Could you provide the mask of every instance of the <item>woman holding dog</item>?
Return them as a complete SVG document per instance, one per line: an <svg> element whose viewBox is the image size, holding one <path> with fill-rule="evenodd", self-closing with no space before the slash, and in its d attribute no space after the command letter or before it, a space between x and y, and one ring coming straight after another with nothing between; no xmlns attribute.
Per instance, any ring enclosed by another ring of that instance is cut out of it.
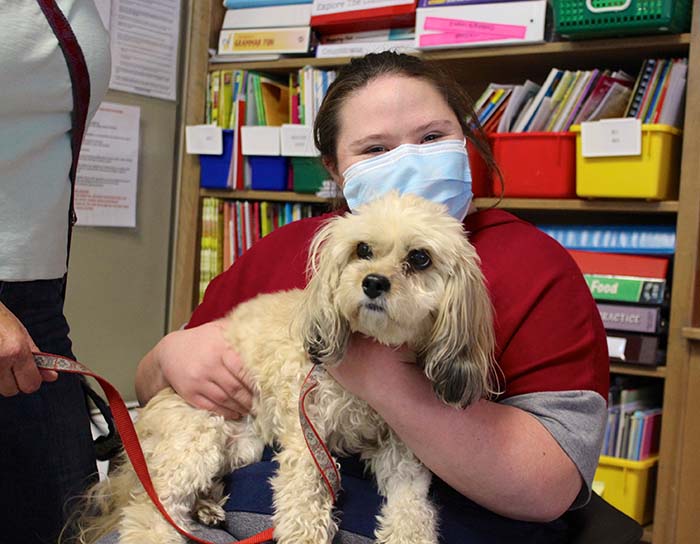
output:
<svg viewBox="0 0 700 544"><path fill-rule="evenodd" d="M577 267L560 246L532 226L501 210L476 211L471 204L471 182L463 140L470 140L490 164L492 159L478 132L472 105L456 82L429 64L411 56L383 53L356 59L343 68L329 90L315 124L316 143L327 169L342 188L350 210L387 191L412 192L441 203L463 223L481 259L495 311L496 359L502 372L499 395L457 411L438 400L411 353L382 346L360 336L352 338L347 356L331 374L347 389L371 405L434 475L433 498L441 506L440 527L444 542L558 542L566 539L566 526L558 519L567 511L587 503L605 427L608 361L604 330L593 301ZM185 329L168 335L144 357L137 371L136 388L143 404L168 384L193 405L236 419L250 410L253 390L238 358L226 345L217 321L234 306L261 293L304 286L307 245L324 218L314 218L292 224L269 235L213 282ZM233 512L226 527L238 538L269 525L266 483L274 467L265 461L233 473L229 482L236 490L226 508ZM351 462L343 462L345 502L340 504L344 542L370 542L379 500L372 483Z"/></svg>

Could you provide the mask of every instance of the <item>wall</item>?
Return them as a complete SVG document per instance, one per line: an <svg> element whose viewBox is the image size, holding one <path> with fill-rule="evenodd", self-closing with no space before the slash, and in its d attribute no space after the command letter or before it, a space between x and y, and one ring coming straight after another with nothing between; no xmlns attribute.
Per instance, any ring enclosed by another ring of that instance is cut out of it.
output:
<svg viewBox="0 0 700 544"><path fill-rule="evenodd" d="M133 380L135 368L140 359L165 333L167 304L174 175L177 107L175 102L109 90L106 101L141 107L140 146L138 173L136 228L77 227L74 233L66 302L66 314L72 330L71 336L77 358L113 383L127 400L134 400Z"/></svg>

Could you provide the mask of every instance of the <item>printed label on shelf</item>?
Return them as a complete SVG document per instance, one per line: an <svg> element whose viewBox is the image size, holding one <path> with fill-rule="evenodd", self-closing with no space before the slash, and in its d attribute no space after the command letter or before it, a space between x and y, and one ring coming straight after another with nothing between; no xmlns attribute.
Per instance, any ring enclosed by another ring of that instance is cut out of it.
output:
<svg viewBox="0 0 700 544"><path fill-rule="evenodd" d="M625 338L607 336L607 342L609 355L610 357L624 361L625 359L625 352L627 343L627 339Z"/></svg>
<svg viewBox="0 0 700 544"><path fill-rule="evenodd" d="M608 119L581 123L582 153L583 157L641 156L642 125L640 119L630 118L622 119Z"/></svg>

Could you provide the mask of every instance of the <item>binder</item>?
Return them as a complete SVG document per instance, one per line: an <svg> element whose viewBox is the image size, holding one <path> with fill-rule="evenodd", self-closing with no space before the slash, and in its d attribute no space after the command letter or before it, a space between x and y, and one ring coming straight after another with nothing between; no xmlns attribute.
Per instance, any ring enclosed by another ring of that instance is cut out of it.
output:
<svg viewBox="0 0 700 544"><path fill-rule="evenodd" d="M662 317L661 307L648 307L637 305L628 305L618 304L598 303L597 307L606 330L635 332L638 333L659 334L665 331L667 322Z"/></svg>
<svg viewBox="0 0 700 544"><path fill-rule="evenodd" d="M535 43L544 41L544 33L547 1L543 0L528 0L509 3L505 7L496 3L485 3L418 8L416 12L416 45L422 49L445 48L490 45L501 45L519 43Z"/></svg>

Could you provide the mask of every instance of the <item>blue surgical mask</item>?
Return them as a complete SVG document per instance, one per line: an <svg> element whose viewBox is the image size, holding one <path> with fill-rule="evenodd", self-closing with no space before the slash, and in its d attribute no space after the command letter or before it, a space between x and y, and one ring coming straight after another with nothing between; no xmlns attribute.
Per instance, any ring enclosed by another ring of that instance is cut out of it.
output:
<svg viewBox="0 0 700 544"><path fill-rule="evenodd" d="M461 221L465 218L472 196L472 179L464 140L445 140L440 142L421 144L404 144L386 153L353 164L343 172L344 183L343 193L348 205L352 211L392 190L397 190L400 194L409 193L414 194L436 203L444 205L452 216Z"/></svg>

